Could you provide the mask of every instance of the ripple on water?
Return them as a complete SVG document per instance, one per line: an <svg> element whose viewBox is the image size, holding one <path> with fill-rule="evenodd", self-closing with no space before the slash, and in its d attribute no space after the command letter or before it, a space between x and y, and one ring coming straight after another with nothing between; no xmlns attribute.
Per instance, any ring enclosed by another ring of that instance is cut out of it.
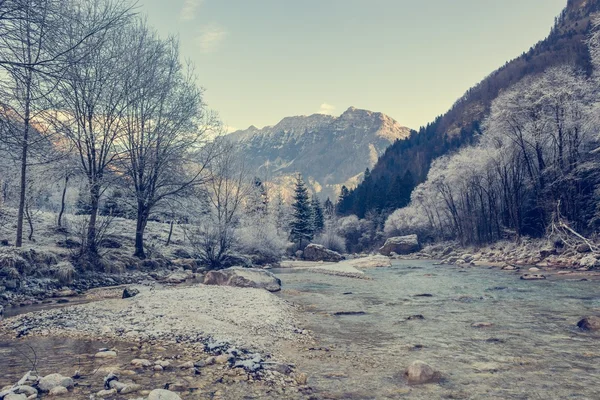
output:
<svg viewBox="0 0 600 400"><path fill-rule="evenodd" d="M308 372L312 383L321 391L335 394L336 398L480 398L521 399L538 396L547 399L581 398L598 399L600 353L600 335L581 332L574 326L579 318L588 314L600 313L600 286L593 282L551 280L530 282L519 280L519 276L495 269L481 268L460 269L446 266L434 266L428 261L396 261L391 268L382 268L365 271L372 280L347 279L303 272L290 274L283 270L277 271L286 289L294 289L288 299L301 304L312 304L325 313L306 313L305 322L324 344L334 349L331 355L298 361L299 366ZM401 377L403 369L414 359L425 360L445 375L445 383L421 387L408 387ZM366 315L333 319L327 312L342 310L367 310ZM346 377L333 380L325 377L332 369ZM409 315L425 315L424 320L405 321ZM368 397L343 397L349 393L368 393ZM474 328L475 323L490 323L490 327ZM415 294L432 294L432 297L414 297ZM353 296L341 295L351 291Z"/></svg>

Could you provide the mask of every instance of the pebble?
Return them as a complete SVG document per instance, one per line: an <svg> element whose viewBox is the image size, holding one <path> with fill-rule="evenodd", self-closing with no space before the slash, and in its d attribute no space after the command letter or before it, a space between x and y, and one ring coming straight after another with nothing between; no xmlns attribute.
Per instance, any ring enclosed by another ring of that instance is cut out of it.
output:
<svg viewBox="0 0 600 400"><path fill-rule="evenodd" d="M55 387L49 391L49 395L52 396L58 396L63 395L68 393L68 389L65 387L61 386L57 386Z"/></svg>
<svg viewBox="0 0 600 400"><path fill-rule="evenodd" d="M102 390L96 393L96 396L103 398L105 397L109 397L114 395L117 394L117 390L115 389L110 389L108 390Z"/></svg>
<svg viewBox="0 0 600 400"><path fill-rule="evenodd" d="M114 351L103 351L95 354L95 358L113 358L117 357L117 353Z"/></svg>

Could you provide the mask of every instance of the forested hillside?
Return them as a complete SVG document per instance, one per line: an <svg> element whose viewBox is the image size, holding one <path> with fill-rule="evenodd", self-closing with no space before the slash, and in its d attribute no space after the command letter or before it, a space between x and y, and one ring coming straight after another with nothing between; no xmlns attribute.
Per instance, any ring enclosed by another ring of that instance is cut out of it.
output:
<svg viewBox="0 0 600 400"><path fill-rule="evenodd" d="M410 200L410 193L417 184L424 181L434 159L454 151L467 144L472 144L481 131L480 126L485 116L489 114L492 102L500 93L526 76L536 75L551 67L559 65L571 65L589 75L592 69L586 42L591 26L591 15L600 10L600 0L569 0L567 7L556 19L555 24L548 37L535 45L527 52L507 63L468 91L454 105L449 111L418 131L413 131L407 140L397 141L387 149L371 172L370 177L366 179L354 190L344 191L338 205L338 210L343 214L356 214L362 218L369 211L389 213L394 209L407 205Z"/></svg>

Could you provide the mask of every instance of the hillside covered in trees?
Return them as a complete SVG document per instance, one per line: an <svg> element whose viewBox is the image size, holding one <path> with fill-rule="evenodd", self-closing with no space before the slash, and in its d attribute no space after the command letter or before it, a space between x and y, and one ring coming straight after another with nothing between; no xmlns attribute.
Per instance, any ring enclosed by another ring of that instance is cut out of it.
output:
<svg viewBox="0 0 600 400"><path fill-rule="evenodd" d="M525 77L539 74L553 66L570 65L588 75L593 71L586 42L592 26L591 15L600 10L600 0L569 0L567 7L556 19L555 24L547 38L532 46L530 50L496 70L476 86L468 90L463 97L459 99L449 111L418 131L413 131L408 139L397 141L386 150L370 173L356 189L343 191L338 207L342 214L355 214L363 218L369 211L387 214L393 210L407 205L410 200L410 193L416 185L425 180L432 163L436 158L453 152L466 145L473 144L481 132L481 123L490 112L493 102L502 91L515 84Z"/></svg>

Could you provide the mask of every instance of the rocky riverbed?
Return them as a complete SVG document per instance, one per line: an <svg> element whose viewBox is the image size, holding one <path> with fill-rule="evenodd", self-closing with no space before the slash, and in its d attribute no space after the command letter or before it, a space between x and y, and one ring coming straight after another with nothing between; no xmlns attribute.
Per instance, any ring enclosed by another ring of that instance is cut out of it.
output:
<svg viewBox="0 0 600 400"><path fill-rule="evenodd" d="M103 300L85 304L24 314L0 322L0 332L7 338L13 338L15 348L30 346L31 339L52 340L59 337L69 341L87 342L98 339L111 344L103 347L98 346L92 354L88 345L85 353L71 355L95 360L100 365L94 373L88 371L86 375L101 376L112 373L125 385L134 385L135 391L152 398L149 390L156 389L143 379L144 374L158 375L157 380L164 373L173 375L169 379L181 379L187 376L186 384L174 385L183 397L202 398L191 394L209 385L215 393L215 387L228 382L243 385L257 384L249 388L224 398L243 398L240 393L255 392L258 398L303 398L303 391L311 391L306 386L306 377L283 358L280 348L312 341L309 332L298 327L295 307L265 290L260 289L197 285L187 287L171 288L159 288L137 287L141 292L132 298ZM65 385L68 394L102 397L129 393L120 391L124 386L114 383L102 389L90 377L83 386L77 377L72 385ZM76 375L77 364L71 363L68 373L60 372L69 378ZM6 390L17 388L15 380L2 384L10 384ZM32 358L23 353L21 362L26 364ZM40 385L37 380L33 386L39 389ZM130 347L123 347L123 343L129 343Z"/></svg>

